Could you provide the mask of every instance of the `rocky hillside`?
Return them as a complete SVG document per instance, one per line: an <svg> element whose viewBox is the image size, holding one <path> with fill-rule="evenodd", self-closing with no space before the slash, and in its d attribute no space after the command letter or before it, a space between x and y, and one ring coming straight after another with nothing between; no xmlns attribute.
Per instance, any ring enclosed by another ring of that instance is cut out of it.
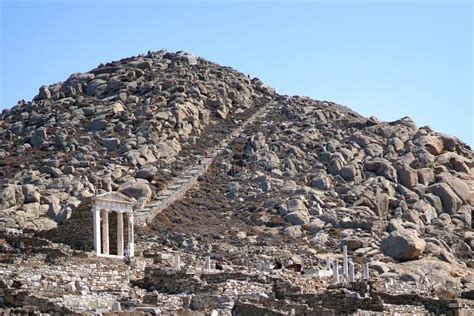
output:
<svg viewBox="0 0 474 316"><path fill-rule="evenodd" d="M248 127L225 147L199 182L186 196L166 209L150 224L139 232L143 247L166 231L175 247L197 252L214 252L274 256L338 252L345 243L354 259L379 262L378 273L396 272L408 279L420 279L431 273L441 280L438 284L451 285L458 289L472 289L474 285L473 267L474 234L472 220L474 208L474 162L471 148L455 137L437 133L428 127L418 128L408 116L393 122L382 122L375 118L365 118L345 107L329 102L280 95L257 79L183 52L171 53L160 51L108 63L85 73L71 75L66 81L43 87L31 102L20 101L15 107L3 111L0 118L0 223L2 227L46 231L66 222L85 199L98 192L119 191L138 199L137 208L147 208L173 178L194 165L232 131L263 107L269 108L264 117ZM266 252L265 245L281 247L273 252Z"/></svg>
<svg viewBox="0 0 474 316"><path fill-rule="evenodd" d="M41 87L38 95L30 102L21 101L13 108L4 110L0 117L0 182L2 186L0 222L9 227L47 230L66 220L83 199L94 194L96 190L117 190L130 194L145 204L151 201L155 193L179 170L192 161L190 157L205 150L226 134L226 129L239 123L257 109L268 89L257 79L250 80L244 75L233 70L181 52L174 54L161 51L101 65L87 73L73 74L64 82ZM196 153L186 149L192 145Z"/></svg>

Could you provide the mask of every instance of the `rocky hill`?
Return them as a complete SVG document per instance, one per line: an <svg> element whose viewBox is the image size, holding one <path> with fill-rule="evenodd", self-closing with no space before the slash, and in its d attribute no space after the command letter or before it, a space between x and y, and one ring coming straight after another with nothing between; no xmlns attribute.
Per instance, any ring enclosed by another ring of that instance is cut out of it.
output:
<svg viewBox="0 0 474 316"><path fill-rule="evenodd" d="M474 291L474 233L472 219L474 212L474 162L472 149L456 137L435 132L428 127L417 127L409 117L392 122L383 122L374 117L366 118L339 104L302 97L280 95L257 79L186 53L158 51L102 65L86 73L73 74L66 81L43 87L31 102L22 101L0 114L0 227L5 230L20 230L42 239L69 245L55 233L58 229L71 230L79 212L96 193L118 191L137 199L136 212L144 215L146 224L137 228L137 248L144 257L152 255L165 237L168 247L194 257L209 254L233 264L296 257L309 266L325 260L321 254L338 254L344 244L358 268L370 261L373 273L386 283L394 279L401 288L409 285L440 297L458 297ZM172 189L179 180L186 177L192 169L197 181ZM181 193L157 210L163 195L172 196Z"/></svg>

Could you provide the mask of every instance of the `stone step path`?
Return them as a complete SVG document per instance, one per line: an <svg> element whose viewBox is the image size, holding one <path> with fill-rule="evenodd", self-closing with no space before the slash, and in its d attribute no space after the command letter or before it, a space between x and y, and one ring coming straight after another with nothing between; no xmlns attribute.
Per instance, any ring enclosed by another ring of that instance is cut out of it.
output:
<svg viewBox="0 0 474 316"><path fill-rule="evenodd" d="M168 186L149 204L139 210L135 211L135 222L139 225L145 225L150 222L165 209L175 202L184 197L185 194L196 184L199 177L205 174L215 158L236 138L244 131L246 127L265 116L274 105L276 104L272 102L266 104L231 133L217 146L211 149L208 157L201 159L201 165L197 163L185 171L168 184Z"/></svg>

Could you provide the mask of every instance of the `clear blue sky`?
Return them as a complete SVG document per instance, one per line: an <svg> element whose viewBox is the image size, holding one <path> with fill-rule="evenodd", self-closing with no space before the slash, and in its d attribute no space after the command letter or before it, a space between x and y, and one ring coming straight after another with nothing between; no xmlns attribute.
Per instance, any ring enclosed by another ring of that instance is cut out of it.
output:
<svg viewBox="0 0 474 316"><path fill-rule="evenodd" d="M101 63L164 48L171 51L185 50L259 78L276 88L279 93L293 95L306 95L319 99L335 101L367 116L374 115L383 120L394 120L404 116L411 116L419 126L430 125L436 130L458 136L469 144L474 145L473 74L473 5L471 1L422 1L418 2L398 1L313 1L281 1L277 2L263 1L133 1L85 0L43 1L1 0L1 56L0 109L13 106L20 99L30 100L42 85L65 80L72 72L86 72Z"/></svg>

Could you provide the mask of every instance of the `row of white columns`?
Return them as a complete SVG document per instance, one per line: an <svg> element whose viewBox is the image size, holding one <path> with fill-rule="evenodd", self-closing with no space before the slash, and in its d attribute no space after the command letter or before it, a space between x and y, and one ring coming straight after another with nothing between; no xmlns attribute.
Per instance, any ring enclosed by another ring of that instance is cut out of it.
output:
<svg viewBox="0 0 474 316"><path fill-rule="evenodd" d="M348 259L347 250L347 246L343 246L343 265L342 272L344 277L350 282L355 282L356 277L355 270L355 266L353 262ZM333 279L334 283L340 283L340 277L339 264L337 260L331 260L331 258L327 257L326 262L327 269L333 271ZM369 263L365 263L363 267L362 275L364 280L369 280Z"/></svg>
<svg viewBox="0 0 474 316"><path fill-rule="evenodd" d="M95 208L93 210L94 240L94 249L98 256L103 255L110 255L109 238L109 213L111 210ZM123 216L124 212L119 211L115 211L117 215L117 256L124 257L124 227ZM128 217L128 248L130 257L134 255L134 236L133 217L133 213L127 211ZM101 221L101 216L102 218L102 224Z"/></svg>

